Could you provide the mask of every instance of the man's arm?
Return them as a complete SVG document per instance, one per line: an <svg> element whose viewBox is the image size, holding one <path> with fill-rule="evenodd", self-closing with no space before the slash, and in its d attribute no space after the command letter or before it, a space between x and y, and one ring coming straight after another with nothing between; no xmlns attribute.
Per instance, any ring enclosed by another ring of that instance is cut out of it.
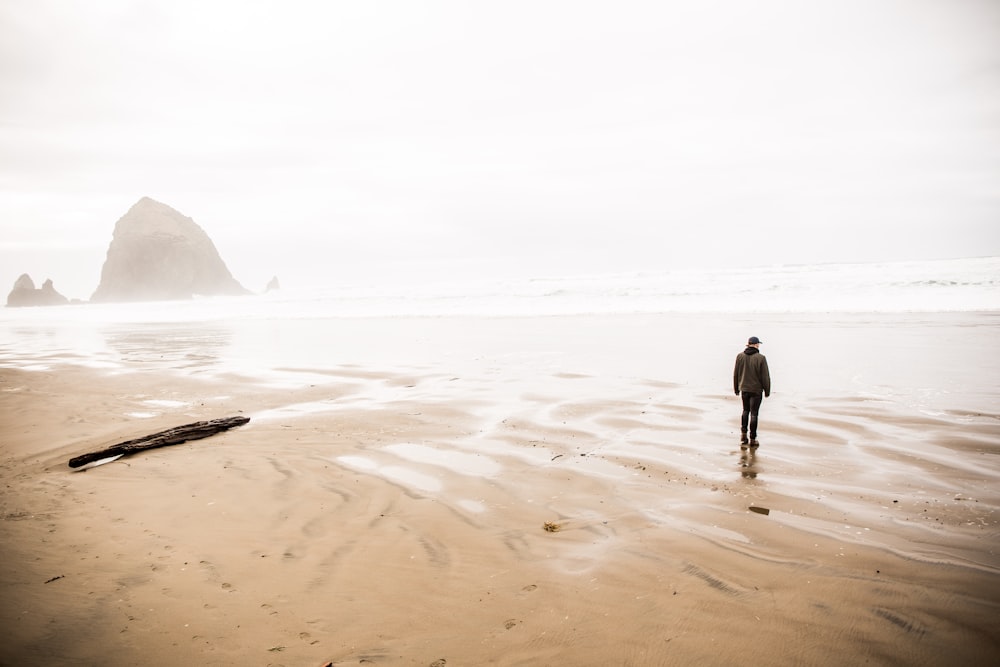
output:
<svg viewBox="0 0 1000 667"><path fill-rule="evenodd" d="M769 370L766 358L762 358L761 375L761 382L765 397L770 396L771 387Z"/></svg>
<svg viewBox="0 0 1000 667"><path fill-rule="evenodd" d="M736 395L740 395L740 391L739 384L740 380L742 355L738 355L735 362L733 377L733 381L734 391Z"/></svg>

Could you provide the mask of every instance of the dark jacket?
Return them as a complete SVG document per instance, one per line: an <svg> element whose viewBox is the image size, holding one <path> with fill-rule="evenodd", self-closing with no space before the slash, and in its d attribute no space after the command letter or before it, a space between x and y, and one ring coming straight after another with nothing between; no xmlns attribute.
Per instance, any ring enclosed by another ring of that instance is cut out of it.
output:
<svg viewBox="0 0 1000 667"><path fill-rule="evenodd" d="M768 397L771 389L769 371L765 356L759 353L758 349L749 346L736 357L733 379L735 393L745 392L762 393Z"/></svg>

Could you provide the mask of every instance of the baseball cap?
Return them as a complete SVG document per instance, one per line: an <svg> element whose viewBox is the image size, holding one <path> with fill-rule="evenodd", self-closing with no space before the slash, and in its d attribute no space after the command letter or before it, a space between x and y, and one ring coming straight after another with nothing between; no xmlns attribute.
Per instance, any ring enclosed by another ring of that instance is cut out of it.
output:
<svg viewBox="0 0 1000 667"><path fill-rule="evenodd" d="M762 342L759 338L755 336L751 336L749 339L747 344L750 345L757 344L761 344Z"/></svg>

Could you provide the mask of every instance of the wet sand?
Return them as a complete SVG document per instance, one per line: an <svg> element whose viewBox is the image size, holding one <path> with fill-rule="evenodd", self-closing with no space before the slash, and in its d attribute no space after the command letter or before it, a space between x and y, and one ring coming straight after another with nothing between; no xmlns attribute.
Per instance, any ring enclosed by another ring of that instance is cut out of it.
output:
<svg viewBox="0 0 1000 667"><path fill-rule="evenodd" d="M0 349L0 589L1 665L107 665L665 665L669 664L896 665L992 664L1000 654L1000 413L997 409L996 315L784 318L767 329L749 321L655 316L344 322L319 326L243 324L101 328L102 350L36 346L26 355L11 338ZM730 390L731 363L748 333L761 334L775 380L774 394L762 407L759 451L738 447L738 400ZM233 415L250 416L250 424L204 440L145 452L78 473L66 467L73 456L180 424Z"/></svg>

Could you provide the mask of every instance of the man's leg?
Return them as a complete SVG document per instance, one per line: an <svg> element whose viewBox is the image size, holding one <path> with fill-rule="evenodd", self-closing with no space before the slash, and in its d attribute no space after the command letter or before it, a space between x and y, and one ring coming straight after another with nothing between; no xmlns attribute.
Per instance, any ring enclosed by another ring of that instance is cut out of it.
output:
<svg viewBox="0 0 1000 667"><path fill-rule="evenodd" d="M751 400L752 394L743 391L741 394L743 408L741 416L741 444L747 444L748 423L751 412Z"/></svg>
<svg viewBox="0 0 1000 667"><path fill-rule="evenodd" d="M760 393L750 393L748 402L745 398L745 404L749 403L749 434L752 445L756 445L758 418L759 410L764 396Z"/></svg>

